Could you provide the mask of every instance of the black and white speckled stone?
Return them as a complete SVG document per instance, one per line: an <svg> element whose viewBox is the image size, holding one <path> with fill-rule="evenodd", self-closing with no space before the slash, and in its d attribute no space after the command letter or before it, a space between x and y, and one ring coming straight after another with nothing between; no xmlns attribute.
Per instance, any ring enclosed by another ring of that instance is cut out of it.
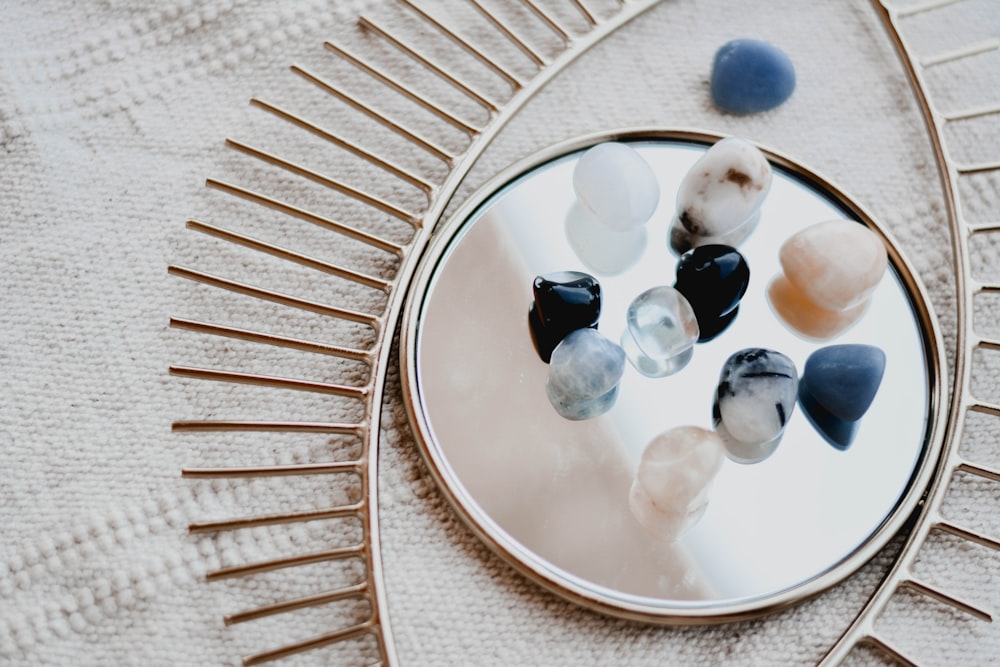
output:
<svg viewBox="0 0 1000 667"><path fill-rule="evenodd" d="M731 458L740 462L755 462L767 457L773 452L795 407L798 391L798 375L793 361L784 354L763 348L748 348L731 355L723 365L713 407L713 424L726 445Z"/></svg>
<svg viewBox="0 0 1000 667"><path fill-rule="evenodd" d="M767 195L772 181L771 167L763 153L751 143L738 137L729 137L718 142L699 158L683 178L677 192L676 209L679 220L687 231L699 237L725 235L748 223L758 211Z"/></svg>

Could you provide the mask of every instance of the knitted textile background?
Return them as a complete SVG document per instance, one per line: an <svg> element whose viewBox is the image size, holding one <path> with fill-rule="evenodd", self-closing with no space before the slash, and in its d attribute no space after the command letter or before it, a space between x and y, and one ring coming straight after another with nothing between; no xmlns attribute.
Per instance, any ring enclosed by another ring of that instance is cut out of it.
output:
<svg viewBox="0 0 1000 667"><path fill-rule="evenodd" d="M310 183L225 148L225 137L240 139L412 205L420 196L406 187L379 185L377 170L247 103L255 96L332 128L413 170L440 176L444 167L287 70L293 62L342 82L444 145L460 149L463 138L322 48L332 38L391 66L401 55L355 28L361 10L405 31L406 9L392 0L172 0L165 3L52 1L8 4L0 35L0 471L0 664L146 665L235 664L243 656L327 632L364 617L364 605L344 601L226 627L221 617L234 611L335 588L358 577L355 565L330 562L207 584L204 573L232 564L328 549L356 536L357 526L327 520L205 535L187 533L189 522L331 506L358 491L323 476L245 481L181 479L181 466L265 465L337 458L353 445L323 435L223 434L206 441L170 431L172 420L209 417L340 421L358 419L357 404L334 397L168 377L170 364L255 370L262 373L343 382L361 373L353 361L318 361L304 353L255 350L240 341L212 340L167 328L170 315L217 321L358 346L367 334L355 325L230 299L166 274L172 262L352 309L382 309L386 296L184 230L186 219L197 218L380 275L389 271L383 254L203 187L206 176L257 188L405 242L409 226L381 220ZM863 0L829 3L666 0L596 46L543 89L489 147L456 196L457 203L498 170L554 142L603 129L643 125L696 128L746 136L791 156L841 185L888 227L926 284L952 356L956 319L949 237L933 153L905 72L873 8ZM439 495L415 448L394 370L389 379L381 430L379 510L389 615L402 665L517 665L814 664L847 626L899 550L898 540L850 579L810 602L767 619L707 628L663 628L611 619L574 607L522 578L475 539ZM743 117L719 113L708 100L708 73L714 50L736 36L767 39L785 49L797 67L798 86L791 100L772 112ZM990 664L1000 652L1000 630L917 595L899 595L879 622L886 634L929 664ZM1000 610L1000 554L940 537L925 545L918 565L923 575L987 609ZM907 20L907 35L919 56L931 56L1000 34L1000 2L966 0ZM946 110L995 103L1000 84L1000 50L929 69L930 96ZM967 480L952 485L948 513L992 535L1000 535L999 486ZM972 162L1000 157L1000 119L995 115L962 124L949 138L956 160ZM998 220L1000 178L994 173L967 179L963 205L973 221ZM362 642L300 654L286 664L368 664L377 658ZM475 39L490 32L467 2L440 0L423 4ZM404 59L400 70L414 86L473 115L468 100ZM512 2L486 1L549 50L556 37ZM999 464L996 427L982 422L962 445L990 465ZM501 99L505 84L466 59L446 57L450 66ZM996 279L999 244L989 236L975 247L974 270ZM1000 331L1000 300L985 297L976 308L985 333ZM996 362L973 385L987 398L1000 392ZM568 0L547 0L540 4L582 27ZM530 74L530 62L511 47L500 55ZM614 11L615 0L590 0L595 12ZM879 657L862 649L851 657L875 665ZM432 31L417 29L410 40L431 42Z"/></svg>

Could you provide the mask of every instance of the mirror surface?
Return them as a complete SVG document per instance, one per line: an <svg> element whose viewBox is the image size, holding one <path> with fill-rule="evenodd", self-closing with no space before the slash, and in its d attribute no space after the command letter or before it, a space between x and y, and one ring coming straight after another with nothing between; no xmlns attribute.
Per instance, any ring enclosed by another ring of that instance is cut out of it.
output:
<svg viewBox="0 0 1000 667"><path fill-rule="evenodd" d="M891 537L882 529L898 512L912 510L917 494L912 482L927 453L937 382L923 301L907 289L909 272L895 253L863 319L833 340L816 343L792 332L776 318L766 299L766 286L779 272L778 250L785 238L812 223L845 217L873 226L856 207L804 170L769 153L775 175L757 227L738 246L750 266L750 284L735 321L712 341L696 344L691 362L674 376L648 379L627 363L614 408L598 418L574 422L561 418L549 403L545 388L548 369L534 350L526 319L535 276L557 271L585 271L601 281L603 303L599 329L608 339L619 342L629 301L651 286L673 284L677 255L668 242L678 183L715 138L687 133L622 137L654 168L662 192L658 208L642 234L612 238L580 216L571 178L582 148L540 158L527 170L489 186L443 228L425 260L408 308L404 360L410 382L408 402L423 450L451 502L489 544L521 569L551 587L633 615L706 616L720 609L754 610L794 596L824 576L838 580L860 565L851 556ZM655 435L681 424L712 429L712 404L723 361L742 347L767 347L791 357L801 375L806 358L820 346L859 342L880 347L888 357L883 382L851 445L843 450L830 446L796 405L777 451L763 462L747 465L726 459L713 483L707 511L693 527L673 543L653 539L636 521L629 510L629 492L643 448Z"/></svg>

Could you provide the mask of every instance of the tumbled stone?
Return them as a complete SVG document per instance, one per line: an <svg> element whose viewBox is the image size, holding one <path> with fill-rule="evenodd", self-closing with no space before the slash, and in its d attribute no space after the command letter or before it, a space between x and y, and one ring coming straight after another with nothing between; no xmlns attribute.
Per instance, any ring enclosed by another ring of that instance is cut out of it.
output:
<svg viewBox="0 0 1000 667"><path fill-rule="evenodd" d="M739 313L739 305L733 310L722 316L714 319L703 317L699 320L699 334L698 343L705 343L714 339L724 332L736 319Z"/></svg>
<svg viewBox="0 0 1000 667"><path fill-rule="evenodd" d="M748 141L737 137L729 137L718 142L707 150L693 165L682 180L677 193L676 208L679 221L689 233L698 236L720 236L728 234L751 221L765 200L771 184L772 174L770 165L761 151Z"/></svg>
<svg viewBox="0 0 1000 667"><path fill-rule="evenodd" d="M576 420L592 418L604 413L613 406L619 383L624 371L625 355L621 347L607 339L594 329L585 328L573 331L562 340L552 353L546 388L547 394L553 406L564 418Z"/></svg>
<svg viewBox="0 0 1000 667"><path fill-rule="evenodd" d="M868 410L878 391L885 369L886 355L879 347L862 344L844 344L825 347L815 351L809 356L805 364L800 385L815 401L818 405L838 419L851 422L859 420Z"/></svg>
<svg viewBox="0 0 1000 667"><path fill-rule="evenodd" d="M578 160L573 173L573 184L578 200L602 223L613 230L624 231L633 230L645 224L653 214L659 202L660 190L656 174L642 156L627 144L614 142L606 142L597 145L585 152Z"/></svg>
<svg viewBox="0 0 1000 667"><path fill-rule="evenodd" d="M794 66L788 56L779 48L767 42L754 39L737 39L724 44L714 56L710 81L711 96L714 104L721 110L739 114L747 114L769 110L783 104L793 93L796 83Z"/></svg>
<svg viewBox="0 0 1000 667"><path fill-rule="evenodd" d="M590 399L578 399L569 395L550 384L546 384L546 392L551 404L559 415L567 420L580 421L595 418L609 411L616 402L619 388L617 384L606 393Z"/></svg>
<svg viewBox="0 0 1000 667"><path fill-rule="evenodd" d="M695 343L699 337L698 323L693 310L685 297L673 287L659 286L646 290L631 302L626 313L626 328L621 337L622 346L630 362L640 372L649 377L662 377L677 372L690 361Z"/></svg>
<svg viewBox="0 0 1000 667"><path fill-rule="evenodd" d="M880 237L864 225L847 220L831 220L809 226L790 237L782 245L778 256L787 279L812 302L825 309L839 311L850 309L867 300L879 283L887 267L887 254L885 246Z"/></svg>
<svg viewBox="0 0 1000 667"><path fill-rule="evenodd" d="M790 358L776 351L760 348L748 348L731 355L723 365L713 407L713 422L731 457L740 462L756 462L773 452L794 409L798 392L798 375L794 364Z"/></svg>
<svg viewBox="0 0 1000 667"><path fill-rule="evenodd" d="M800 382L799 401L803 412L809 421L828 444L839 450L846 450L851 446L858 432L860 421L848 421L837 418L819 405L805 387Z"/></svg>
<svg viewBox="0 0 1000 667"><path fill-rule="evenodd" d="M827 340L841 334L860 320L867 310L870 300L865 301L853 307L842 311L825 309L815 304L783 275L776 276L768 286L767 293L768 302L780 321L804 338L819 341Z"/></svg>
<svg viewBox="0 0 1000 667"><path fill-rule="evenodd" d="M799 385L799 402L805 415L827 442L838 449L845 450L852 444L859 428L859 422L870 407L878 391L885 370L886 354L878 347L862 344L833 345L814 351L807 359Z"/></svg>
<svg viewBox="0 0 1000 667"><path fill-rule="evenodd" d="M712 481L721 467L724 457L724 446L719 436L711 431L693 426L680 426L667 431L654 438L644 449L630 493L629 504L634 517L650 534L659 539L673 540L697 521L707 508Z"/></svg>
<svg viewBox="0 0 1000 667"><path fill-rule="evenodd" d="M734 318L727 316L735 312L748 287L750 275L749 267L743 255L733 247L726 245L703 245L688 251L681 256L676 268L676 281L674 287L688 300L697 318L700 334L699 340L704 341L720 333Z"/></svg>
<svg viewBox="0 0 1000 667"><path fill-rule="evenodd" d="M534 300L529 309L529 327L536 350L543 361L548 362L555 347L572 331L582 328L593 328L597 326L601 310L601 286L595 278L583 272L565 271L551 273L536 277L533 282L533 292Z"/></svg>

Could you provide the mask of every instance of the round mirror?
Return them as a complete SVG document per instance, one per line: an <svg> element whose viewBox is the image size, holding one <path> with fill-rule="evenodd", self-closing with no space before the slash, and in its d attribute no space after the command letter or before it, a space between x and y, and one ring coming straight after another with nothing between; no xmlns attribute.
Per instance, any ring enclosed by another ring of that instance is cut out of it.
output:
<svg viewBox="0 0 1000 667"><path fill-rule="evenodd" d="M886 543L916 506L940 449L938 418L942 369L939 336L921 290L898 251L865 211L821 178L771 151L763 151L774 171L771 187L750 235L733 242L750 267L749 285L736 317L720 334L697 344L685 368L667 377L648 377L627 363L613 407L595 419L567 420L558 414L545 393L549 368L534 348L527 317L536 275L578 270L597 278L603 291L599 330L609 341L620 341L630 301L652 286L673 285L679 249L672 228L677 187L694 162L720 137L693 132L638 130L591 136L557 146L497 177L437 231L414 280L405 317L402 355L407 403L419 444L443 492L477 534L522 572L569 598L606 613L664 623L722 622L770 612L812 596L853 572ZM713 401L725 359L743 348L770 348L790 357L800 374L809 355L826 344L861 343L885 352L885 372L873 402L848 443L835 443L796 405L774 454L752 465L726 457L714 479L707 508L692 527L674 540L653 537L631 513L629 495L644 448L658 434L684 424L713 429ZM872 229L888 248L889 266L862 318L837 337L821 343L787 328L767 300L768 285L781 271L779 249L788 237L816 222L847 218ZM607 141L628 142L654 170L661 192L658 208L641 232L620 233L599 229L581 212L573 186L573 169L586 148Z"/></svg>

